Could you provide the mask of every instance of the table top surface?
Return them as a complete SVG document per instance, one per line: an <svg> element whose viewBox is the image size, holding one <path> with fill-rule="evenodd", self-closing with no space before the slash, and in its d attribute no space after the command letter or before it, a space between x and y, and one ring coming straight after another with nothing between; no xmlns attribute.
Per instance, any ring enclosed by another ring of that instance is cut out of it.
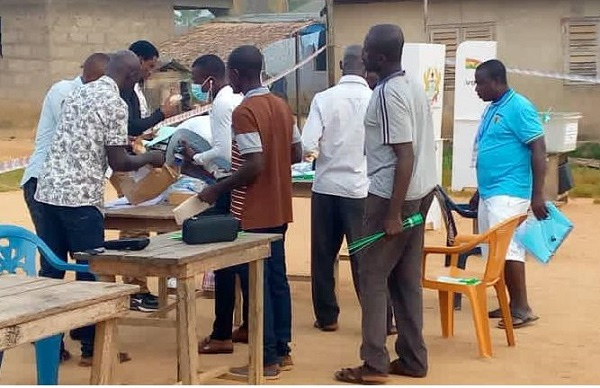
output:
<svg viewBox="0 0 600 388"><path fill-rule="evenodd" d="M139 206L117 209L104 209L105 218L119 218L142 219L151 219L172 220L176 219L173 213L173 210L176 206L168 204L160 204L162 205L143 206Z"/></svg>
<svg viewBox="0 0 600 388"><path fill-rule="evenodd" d="M103 253L91 256L82 254L79 258L91 261L107 259L126 262L130 262L145 264L169 264L181 265L242 251L252 248L269 244L273 241L280 240L283 236L276 234L242 233L235 241L228 242L205 244L191 245L185 244L183 241L171 239L172 233L167 233L150 238L150 243L145 249L138 251L125 251L107 250Z"/></svg>
<svg viewBox="0 0 600 388"><path fill-rule="evenodd" d="M0 328L21 324L76 309L92 305L132 294L138 291L140 287L124 284L76 281L68 281L57 279L30 277L18 275L0 275Z"/></svg>

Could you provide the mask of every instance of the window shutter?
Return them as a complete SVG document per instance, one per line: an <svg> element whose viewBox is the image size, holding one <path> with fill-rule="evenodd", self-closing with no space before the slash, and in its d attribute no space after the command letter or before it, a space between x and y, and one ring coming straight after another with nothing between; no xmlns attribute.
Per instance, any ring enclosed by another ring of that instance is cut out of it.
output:
<svg viewBox="0 0 600 388"><path fill-rule="evenodd" d="M495 23L469 23L471 24L429 26L429 41L433 43L446 45L446 60L452 62L456 61L456 51L459 44L464 41L469 40L490 41L495 39ZM455 84L455 66L445 65L445 90L454 90Z"/></svg>
<svg viewBox="0 0 600 388"><path fill-rule="evenodd" d="M572 21L567 22L567 38L568 44L567 48L568 56L567 72L572 75L576 75L594 77L598 76L598 19L588 19L590 20ZM567 84L585 84L584 82L568 81Z"/></svg>
<svg viewBox="0 0 600 388"><path fill-rule="evenodd" d="M460 29L455 27L432 26L430 29L430 43L443 44L446 46L446 61L454 62L456 58L456 52L460 37ZM455 82L455 66L446 64L445 69L444 84L446 90L454 90Z"/></svg>

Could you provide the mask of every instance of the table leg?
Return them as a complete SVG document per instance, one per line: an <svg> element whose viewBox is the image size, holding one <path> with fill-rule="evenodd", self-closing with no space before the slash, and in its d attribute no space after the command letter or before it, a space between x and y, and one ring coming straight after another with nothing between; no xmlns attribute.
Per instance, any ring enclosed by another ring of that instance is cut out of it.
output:
<svg viewBox="0 0 600 388"><path fill-rule="evenodd" d="M91 374L90 384L95 385L101 384L104 385L114 384L113 380L114 368L117 361L116 339L117 339L117 319L111 319L106 321L97 323L95 331L94 350L93 362Z"/></svg>
<svg viewBox="0 0 600 388"><path fill-rule="evenodd" d="M255 385L264 383L263 370L263 329L264 275L264 259L249 262L249 289L250 293L249 300L249 384Z"/></svg>
<svg viewBox="0 0 600 388"><path fill-rule="evenodd" d="M167 306L168 302L168 296L167 277L159 277L158 282L158 291L159 303L158 308L159 306L158 318L166 318L168 311L164 310Z"/></svg>
<svg viewBox="0 0 600 388"><path fill-rule="evenodd" d="M241 282L240 278L237 274L235 277L235 292L234 315L234 326L238 327L242 325L242 314L243 316L242 307L242 297ZM247 303L247 301L244 302Z"/></svg>
<svg viewBox="0 0 600 388"><path fill-rule="evenodd" d="M198 385L198 379L197 370L198 364L198 357L197 348L198 344L196 332L196 324L197 320L195 290L195 276L185 278L177 278L177 329L178 351L178 380L187 385Z"/></svg>
<svg viewBox="0 0 600 388"><path fill-rule="evenodd" d="M101 282L114 283L116 282L116 275L96 275L97 281Z"/></svg>

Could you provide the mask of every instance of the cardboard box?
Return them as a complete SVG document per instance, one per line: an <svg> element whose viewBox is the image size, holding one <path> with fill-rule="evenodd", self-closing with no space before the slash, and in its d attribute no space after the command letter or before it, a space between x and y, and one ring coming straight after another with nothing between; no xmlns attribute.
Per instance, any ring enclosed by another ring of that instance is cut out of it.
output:
<svg viewBox="0 0 600 388"><path fill-rule="evenodd" d="M124 173L122 172L116 172L111 176L110 180L118 193L124 195L132 205L136 205L148 201L157 197L170 187L170 185L177 181L178 177L178 173L165 164L162 168L153 168L149 166L145 166L136 171Z"/></svg>
<svg viewBox="0 0 600 388"><path fill-rule="evenodd" d="M194 195L175 208L173 211L177 225L182 225L185 220L194 216L202 212L210 207L210 205L200 200L198 197Z"/></svg>
<svg viewBox="0 0 600 388"><path fill-rule="evenodd" d="M171 192L168 199L170 205L177 206L181 204L187 200L191 197L195 196L196 194L191 193L177 192Z"/></svg>

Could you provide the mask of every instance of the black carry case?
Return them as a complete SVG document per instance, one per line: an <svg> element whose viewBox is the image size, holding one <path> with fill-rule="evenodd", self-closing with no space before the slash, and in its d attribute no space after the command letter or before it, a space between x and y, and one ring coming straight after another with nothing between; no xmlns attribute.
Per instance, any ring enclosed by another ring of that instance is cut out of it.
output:
<svg viewBox="0 0 600 388"><path fill-rule="evenodd" d="M238 235L240 225L239 221L230 215L216 215L212 216L195 216L184 221L182 232L183 241L187 244L199 244L234 241Z"/></svg>

